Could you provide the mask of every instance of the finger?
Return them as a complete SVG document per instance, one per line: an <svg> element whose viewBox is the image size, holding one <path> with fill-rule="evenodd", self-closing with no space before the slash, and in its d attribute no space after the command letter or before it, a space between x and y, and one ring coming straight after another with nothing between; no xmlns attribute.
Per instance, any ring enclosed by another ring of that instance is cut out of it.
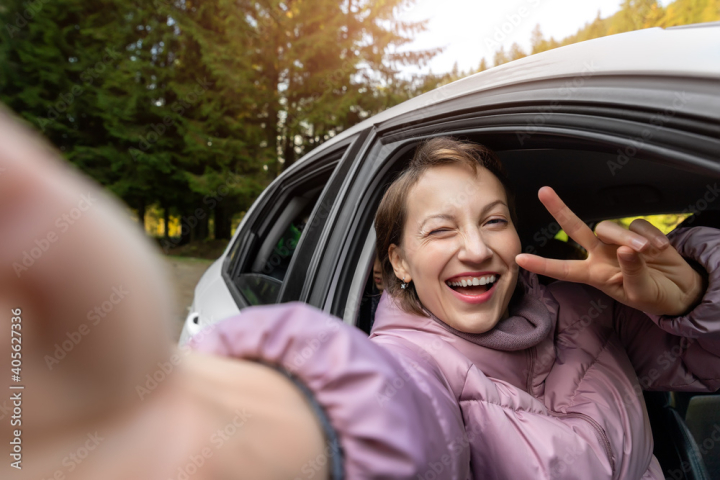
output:
<svg viewBox="0 0 720 480"><path fill-rule="evenodd" d="M587 283L588 274L585 260L565 260L547 259L536 255L528 254L520 254L516 256L516 263L524 269L537 274L551 277L556 279L574 282Z"/></svg>
<svg viewBox="0 0 720 480"><path fill-rule="evenodd" d="M628 300L632 302L645 298L651 298L653 295L653 284L642 256L627 246L618 247L617 254L618 262L622 273L623 281L623 288Z"/></svg>
<svg viewBox="0 0 720 480"><path fill-rule="evenodd" d="M642 235L624 228L616 223L609 221L601 221L596 228L595 233L600 240L607 244L614 245L627 246L638 252L646 251L650 245L650 241Z"/></svg>
<svg viewBox="0 0 720 480"><path fill-rule="evenodd" d="M645 237L658 249L663 250L671 244L664 233L645 219L636 219L629 225L629 230Z"/></svg>
<svg viewBox="0 0 720 480"><path fill-rule="evenodd" d="M537 196L549 212L557 221L561 228L575 241L589 252L597 245L599 240L588 226L567 207L554 190L550 187L545 186L540 189Z"/></svg>

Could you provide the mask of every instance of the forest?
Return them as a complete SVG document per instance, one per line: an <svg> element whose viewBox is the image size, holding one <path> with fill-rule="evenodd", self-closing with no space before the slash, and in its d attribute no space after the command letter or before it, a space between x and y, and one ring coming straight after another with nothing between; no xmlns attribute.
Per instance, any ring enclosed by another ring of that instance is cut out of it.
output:
<svg viewBox="0 0 720 480"><path fill-rule="evenodd" d="M428 22L403 22L397 14L413 0L155 0L142 2L134 0L5 0L0 7L0 101L31 126L43 134L69 162L104 186L125 203L150 235L171 238L179 245L193 241L230 238L240 218L263 189L288 166L331 137L370 116L413 97L460 78L532 54L599 37L651 27L664 27L720 20L720 0L676 0L664 7L655 0L624 0L618 12L604 19L599 15L566 39L545 38L539 24L532 33L529 52L514 43L508 50L497 48L492 59L484 60L472 71L399 75L403 65L425 66L441 49L408 51L407 47Z"/></svg>

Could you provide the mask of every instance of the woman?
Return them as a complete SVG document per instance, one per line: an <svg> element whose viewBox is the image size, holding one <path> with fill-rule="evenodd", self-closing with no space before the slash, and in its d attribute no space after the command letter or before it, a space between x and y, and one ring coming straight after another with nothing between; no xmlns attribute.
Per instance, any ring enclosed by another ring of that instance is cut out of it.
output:
<svg viewBox="0 0 720 480"><path fill-rule="evenodd" d="M494 274L498 298L478 303L479 315L432 292L445 270L436 259L425 270L417 263L423 242L396 241L392 256L406 288L383 267L385 293L371 342L363 333L314 308L299 303L248 309L193 338L196 352L171 348L168 332L173 320L170 290L157 256L118 203L60 161L41 141L0 111L0 300L10 324L22 327L22 352L11 346L11 328L3 329L0 358L22 358L20 399L0 403L0 435L12 442L11 461L0 466L3 478L174 479L250 478L255 479L333 478L458 479L513 475L517 478L626 478L657 475L648 428L639 418L643 403L629 390L620 406L609 390L638 386L633 367L655 387L716 389L718 374L717 281L717 232L700 228L677 233L671 240L674 246L638 247L647 267L623 269L628 282L643 288L643 272L664 265L651 254L670 265L657 280L671 279L687 293L643 308L656 314L693 307L698 279L678 261L674 249L696 260L711 274L704 298L685 318L648 317L591 289L563 282L544 290L527 274L518 283L527 292L512 299L512 275L518 276L508 247L487 241L497 252L486 258L482 238L469 230L446 265L487 269ZM548 327L544 316L526 316L537 323L518 324L512 319L531 310L526 304L556 313L557 355L548 337L533 347L523 348ZM81 196L93 205L58 240L55 219L75 209ZM540 194L567 231L588 245L554 195ZM412 292L438 320L403 311L399 292ZM595 380L607 374L607 390L575 389L578 364ZM524 267L556 276L558 264L521 256L517 260ZM679 344L682 354L651 375L656 353L670 351ZM99 322L87 322L95 307L117 298L117 291L124 295ZM482 190L469 190L449 199L472 210ZM599 233L608 245L632 241L636 233ZM581 297L588 301L572 326L567 312ZM23 261L23 251L43 245L42 256L31 264ZM496 188L497 198L506 200L509 210L492 218L493 226L512 212L511 200ZM601 353L595 356L588 339L606 333ZM602 256L590 249L590 266L603 272ZM409 190L409 199L425 177L441 170L433 166ZM663 239L651 230L640 235L652 242ZM476 295L455 285L452 295ZM609 310L617 320L615 329L606 325ZM469 184L480 186L490 177L479 175ZM520 350L498 349L512 343ZM493 344L480 345L485 334ZM626 302L642 302L642 295ZM592 400L597 411L587 411Z"/></svg>
<svg viewBox="0 0 720 480"><path fill-rule="evenodd" d="M718 244L717 232L710 229L689 229L672 235L673 247L665 236L646 221L635 220L628 231L610 221L598 224L597 236L567 208L550 188L542 188L538 196L568 235L588 251L588 260L560 261L522 254L515 224L512 196L508 194L499 161L484 147L438 137L420 147L410 165L389 188L376 214L376 229L386 292L379 306L371 339L407 361L424 364L417 371L442 379L437 387L452 399L436 408L438 415L447 417L446 424L467 433L469 463L474 478L664 478L652 451L652 438L640 389L714 391L720 386L720 322L717 316L716 281L706 296L703 277L684 260L681 253L714 272L720 256L709 248ZM533 272L566 281L543 287ZM452 413L463 420L453 426ZM668 359L664 352L682 352Z"/></svg>

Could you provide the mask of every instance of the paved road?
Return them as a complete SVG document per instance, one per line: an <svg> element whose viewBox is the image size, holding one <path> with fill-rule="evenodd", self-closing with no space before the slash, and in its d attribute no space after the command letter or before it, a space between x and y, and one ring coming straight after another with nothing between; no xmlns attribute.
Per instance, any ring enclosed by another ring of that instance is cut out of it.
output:
<svg viewBox="0 0 720 480"><path fill-rule="evenodd" d="M174 307L175 317L177 321L174 332L175 338L179 339L183 324L188 312L188 308L192 303L195 287L202 275L212 263L212 261L203 259L180 257L165 257L169 265L176 293L176 304Z"/></svg>

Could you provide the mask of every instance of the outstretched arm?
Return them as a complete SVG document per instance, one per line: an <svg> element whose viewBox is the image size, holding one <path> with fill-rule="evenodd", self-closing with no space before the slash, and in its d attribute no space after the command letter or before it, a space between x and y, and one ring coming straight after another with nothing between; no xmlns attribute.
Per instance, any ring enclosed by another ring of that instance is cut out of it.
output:
<svg viewBox="0 0 720 480"><path fill-rule="evenodd" d="M0 478L39 478L138 479L180 478L183 471L198 470L191 478L295 478L308 460L322 454L324 448L321 427L303 394L290 380L271 368L259 364L173 350L169 332L171 299L167 276L153 247L126 215L122 206L60 159L44 141L0 111L0 320L0 363L2 374L0 436L5 445L19 437L19 462L13 467L7 455L0 466ZM11 378L11 353L22 363L16 379ZM326 478L326 466L318 466L314 478Z"/></svg>

